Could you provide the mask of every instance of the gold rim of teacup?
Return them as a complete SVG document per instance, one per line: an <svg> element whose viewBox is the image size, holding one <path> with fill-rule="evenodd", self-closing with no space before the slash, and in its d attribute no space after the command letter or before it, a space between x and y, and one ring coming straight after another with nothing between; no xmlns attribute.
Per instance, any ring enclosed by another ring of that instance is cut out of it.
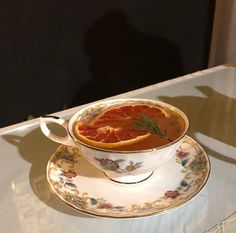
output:
<svg viewBox="0 0 236 233"><path fill-rule="evenodd" d="M73 125L78 116L80 112L84 111L84 110L100 104L102 104L99 102L95 103L83 109L82 109L73 116L69 122L68 127L68 132L71 137L75 143L81 144L86 147L89 148L100 151L102 151L117 154L125 154L142 153L160 150L174 144L179 141L186 135L189 128L189 121L186 115L183 111L176 107L167 103L156 100L147 99L135 98L126 98L122 99L118 99L103 101L103 103L122 102L131 101L138 102L142 101L143 102L149 102L153 104L159 104L159 105L167 107L167 108L177 112L183 119L186 125L185 124L185 129L183 133L180 137L175 140L164 145L149 149L142 150L126 151L112 149L108 149L96 147L85 143L82 141L76 138L72 132ZM73 120L72 122L70 121Z"/></svg>

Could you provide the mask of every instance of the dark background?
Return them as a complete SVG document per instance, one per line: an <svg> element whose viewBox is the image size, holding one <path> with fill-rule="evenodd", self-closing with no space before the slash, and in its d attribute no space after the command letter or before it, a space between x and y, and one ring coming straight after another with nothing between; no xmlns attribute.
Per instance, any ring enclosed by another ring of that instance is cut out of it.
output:
<svg viewBox="0 0 236 233"><path fill-rule="evenodd" d="M196 71L207 68L215 2L214 0L201 0L195 1L183 0L179 1L169 0L152 0L148 1L140 0L119 1L115 0L91 1L69 0L65 1L55 0L1 0L0 5L0 76L1 80L0 91L0 127L23 121L30 115L37 117L44 114L53 112L124 92Z"/></svg>

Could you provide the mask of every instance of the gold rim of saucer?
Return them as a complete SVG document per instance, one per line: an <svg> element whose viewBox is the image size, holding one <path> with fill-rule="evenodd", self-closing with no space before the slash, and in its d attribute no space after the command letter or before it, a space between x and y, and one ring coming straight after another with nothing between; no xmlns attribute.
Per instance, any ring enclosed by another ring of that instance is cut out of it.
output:
<svg viewBox="0 0 236 233"><path fill-rule="evenodd" d="M209 159L207 155L200 145L191 138L186 136L181 145L181 153L176 153L175 157L172 161L168 162L167 167L161 169L145 182L132 186L120 186L109 180L104 178L103 173L95 168L87 166L83 166L83 159L80 160L75 148L64 146L58 147L49 160L47 166L46 175L49 186L53 193L63 202L76 210L93 216L113 218L135 218L149 216L164 213L181 206L194 198L202 189L205 185L209 177L211 168ZM186 154L188 161L185 161L178 156ZM170 177L173 183L165 183ZM68 168L70 169L70 173L66 173ZM95 176L89 176L91 172ZM164 182L160 187L160 182ZM82 174L84 172L87 174Z"/></svg>

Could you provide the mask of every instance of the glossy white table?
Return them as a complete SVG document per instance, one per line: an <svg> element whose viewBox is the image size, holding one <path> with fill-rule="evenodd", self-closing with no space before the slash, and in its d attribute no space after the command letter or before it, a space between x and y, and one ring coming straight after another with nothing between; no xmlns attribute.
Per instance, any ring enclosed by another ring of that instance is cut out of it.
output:
<svg viewBox="0 0 236 233"><path fill-rule="evenodd" d="M51 232L60 233L64 232L71 233L111 233L155 232L166 233L201 233L218 223L236 210L236 68L235 63L227 66L220 66L168 81L116 96L111 98L136 97L154 99L158 99L177 106L183 110L189 118L191 126L187 134L201 144L210 157L211 165L211 172L208 182L201 192L193 199L177 209L158 215L135 219L115 219L91 217L76 211L60 201L50 192L45 177L45 167L50 156L58 145L45 137L40 131L38 119L25 122L0 129L0 232L9 233L47 233ZM67 119L82 106L54 114Z"/></svg>

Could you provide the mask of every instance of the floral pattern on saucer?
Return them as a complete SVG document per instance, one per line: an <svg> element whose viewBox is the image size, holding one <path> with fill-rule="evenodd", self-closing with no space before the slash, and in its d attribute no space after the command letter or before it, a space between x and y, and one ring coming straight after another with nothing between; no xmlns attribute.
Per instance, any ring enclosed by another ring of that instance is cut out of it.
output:
<svg viewBox="0 0 236 233"><path fill-rule="evenodd" d="M121 185L114 183L103 176L103 173L90 165L79 155L77 149L66 146L61 146L54 152L49 161L47 167L47 180L53 192L64 202L77 210L90 214L103 217L124 218L139 217L161 213L178 207L190 200L199 193L207 181L210 171L210 164L209 159L204 151L194 140L187 136L185 136L173 159L167 162L165 167L158 169L153 176L143 183L132 185ZM131 162L127 165L127 169L137 169L142 164L135 164ZM105 162L109 169L118 169L115 163Z"/></svg>

